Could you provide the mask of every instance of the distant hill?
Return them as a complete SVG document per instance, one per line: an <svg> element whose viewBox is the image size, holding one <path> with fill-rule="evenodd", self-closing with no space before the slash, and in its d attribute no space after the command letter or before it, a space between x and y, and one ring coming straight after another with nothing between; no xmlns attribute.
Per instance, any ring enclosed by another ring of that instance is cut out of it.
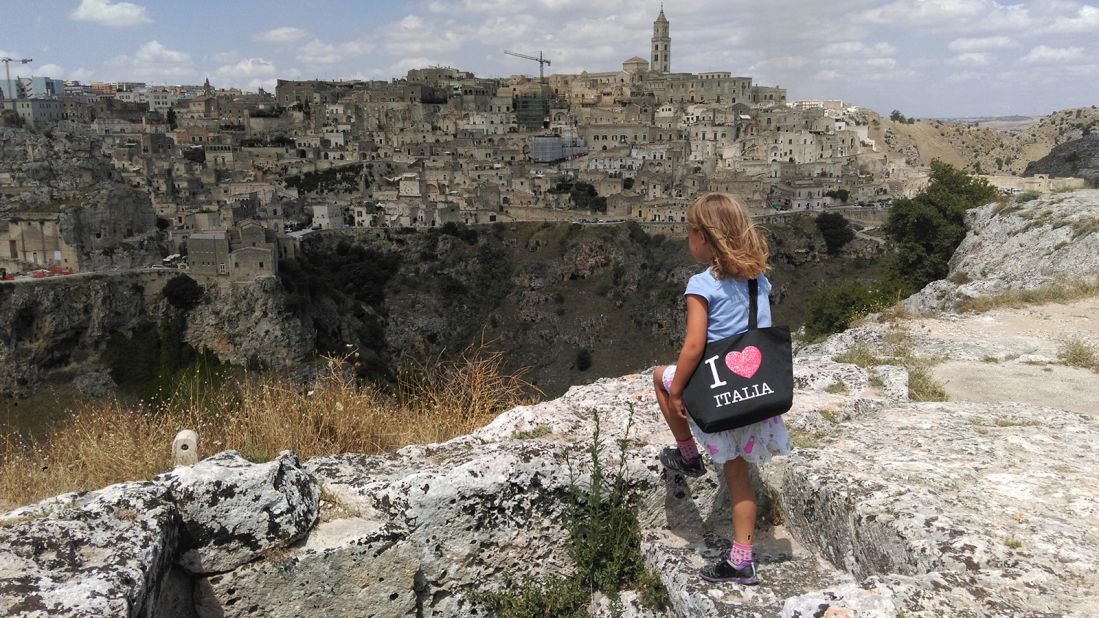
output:
<svg viewBox="0 0 1099 618"><path fill-rule="evenodd" d="M1048 155L1055 146L1077 139L1091 132L1099 133L1099 108L1090 107L1059 111L1036 120L1007 118L936 120L917 120L911 123L896 122L884 117L873 123L871 137L887 148L904 156L913 164L927 165L935 158L967 170L988 173L1002 173L1021 174L1029 164Z"/></svg>
<svg viewBox="0 0 1099 618"><path fill-rule="evenodd" d="M1046 174L1059 177L1078 177L1087 179L1095 186L1099 186L1099 133L1092 133L1086 136L1059 145L1053 148L1049 155L1028 165L1022 175L1027 176L1032 176L1036 174Z"/></svg>

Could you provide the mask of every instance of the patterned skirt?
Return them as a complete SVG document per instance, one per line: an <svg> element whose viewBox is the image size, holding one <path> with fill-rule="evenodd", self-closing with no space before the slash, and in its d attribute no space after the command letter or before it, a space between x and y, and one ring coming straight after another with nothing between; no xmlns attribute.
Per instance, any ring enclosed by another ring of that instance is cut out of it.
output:
<svg viewBox="0 0 1099 618"><path fill-rule="evenodd" d="M712 433L704 433L688 415L688 422L693 435L713 461L719 465L741 456L750 463L764 464L770 461L772 455L789 453L790 449L789 436L781 417L776 416L743 427ZM676 370L675 365L669 365L665 370L662 380L665 390L669 389Z"/></svg>

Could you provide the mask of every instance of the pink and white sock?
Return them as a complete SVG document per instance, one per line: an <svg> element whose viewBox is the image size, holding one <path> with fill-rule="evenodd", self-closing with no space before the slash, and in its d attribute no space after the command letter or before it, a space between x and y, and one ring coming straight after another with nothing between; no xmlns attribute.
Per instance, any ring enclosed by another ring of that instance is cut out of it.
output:
<svg viewBox="0 0 1099 618"><path fill-rule="evenodd" d="M753 561L753 552L751 543L746 545L734 542L729 552L728 557L729 562L738 567Z"/></svg>
<svg viewBox="0 0 1099 618"><path fill-rule="evenodd" d="M686 462L691 462L696 460L701 456L692 437L687 439L682 441L677 440L676 443L681 454Z"/></svg>

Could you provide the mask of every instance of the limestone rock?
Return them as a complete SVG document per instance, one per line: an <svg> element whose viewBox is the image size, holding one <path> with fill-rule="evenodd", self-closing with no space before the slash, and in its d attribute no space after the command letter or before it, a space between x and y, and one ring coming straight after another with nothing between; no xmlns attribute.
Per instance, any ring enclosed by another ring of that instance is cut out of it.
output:
<svg viewBox="0 0 1099 618"><path fill-rule="evenodd" d="M354 616L385 618L416 615L420 573L416 545L407 542L407 532L396 527L352 517L319 524L306 541L292 553L282 552L232 571L200 580L196 588L194 603L197 614L203 618L266 615L293 616L303 618L318 616Z"/></svg>
<svg viewBox="0 0 1099 618"><path fill-rule="evenodd" d="M276 277L264 277L253 281L228 284L224 283L212 283L205 286L206 301L195 307L188 316L186 339L195 349L207 349L215 353L221 361L243 366L258 361L270 367L280 368L289 367L306 358L313 350L315 343L315 331L304 326L299 318L290 311L287 305L287 294Z"/></svg>
<svg viewBox="0 0 1099 618"><path fill-rule="evenodd" d="M274 461L254 465L232 450L206 459L193 466L180 467L156 477L156 481L165 486L180 512L183 530L179 563L190 573L201 574L228 571L253 560L267 552L277 551L302 538L316 522L319 508L319 489L310 474L303 469L293 453L284 450Z"/></svg>
<svg viewBox="0 0 1099 618"><path fill-rule="evenodd" d="M115 484L99 491L83 494L66 494L9 513L0 518L0 613L5 615L94 617L103 616L153 616L154 607L150 600L155 598L174 557L177 543L178 515L165 489L153 482Z"/></svg>
<svg viewBox="0 0 1099 618"><path fill-rule="evenodd" d="M953 310L961 302L969 298L990 296L1016 290L1029 290L1060 281L1094 279L1099 269L1099 190L1092 189L1060 194L1045 195L1022 203L992 203L969 211L965 217L969 232L952 257L947 279L934 282L904 302L905 307L918 314Z"/></svg>
<svg viewBox="0 0 1099 618"><path fill-rule="evenodd" d="M787 599L782 608L781 618L808 618L818 616L827 616L831 618L893 618L898 614L891 593L884 594L876 590L866 590L857 585L848 584L842 586Z"/></svg>

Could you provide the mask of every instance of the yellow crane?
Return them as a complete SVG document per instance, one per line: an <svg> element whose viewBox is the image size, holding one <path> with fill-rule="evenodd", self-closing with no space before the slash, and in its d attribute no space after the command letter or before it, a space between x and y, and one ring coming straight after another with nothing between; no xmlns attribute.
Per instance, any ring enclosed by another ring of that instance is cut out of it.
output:
<svg viewBox="0 0 1099 618"><path fill-rule="evenodd" d="M516 57L539 62L540 78L541 83L545 83L544 74L544 67L551 65L551 60L543 58L542 51L539 51L539 56L537 57L505 50L503 53Z"/></svg>

